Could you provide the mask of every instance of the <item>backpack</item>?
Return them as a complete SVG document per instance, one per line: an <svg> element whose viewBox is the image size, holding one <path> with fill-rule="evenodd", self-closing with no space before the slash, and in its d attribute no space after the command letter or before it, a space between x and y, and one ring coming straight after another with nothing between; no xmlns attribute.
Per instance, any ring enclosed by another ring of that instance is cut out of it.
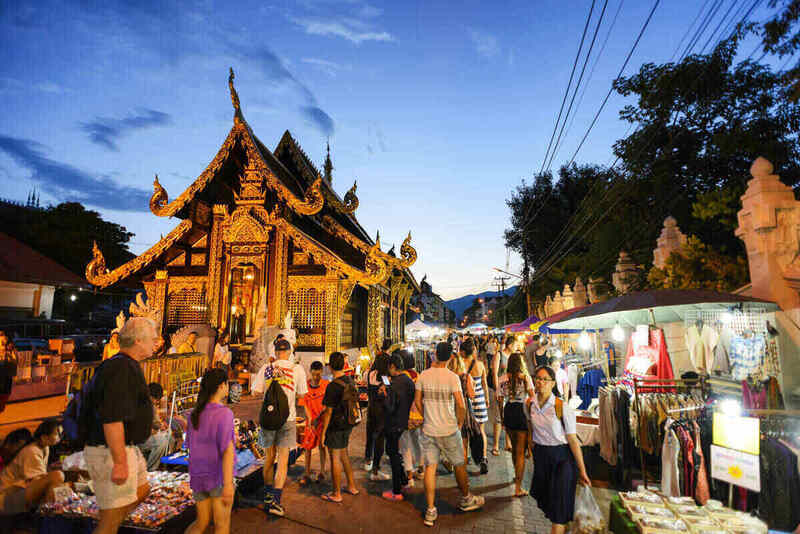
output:
<svg viewBox="0 0 800 534"><path fill-rule="evenodd" d="M287 395L276 378L272 378L268 387L265 393L260 412L259 423L262 428L273 431L281 429L288 419L290 410Z"/></svg>
<svg viewBox="0 0 800 534"><path fill-rule="evenodd" d="M81 449L85 446L88 436L88 430L91 423L91 419L95 416L92 409L90 396L102 374L103 362L95 370L92 376L83 386L81 390L74 393L63 413L62 427L65 439L76 449ZM110 361L116 357L114 357L105 361Z"/></svg>
<svg viewBox="0 0 800 534"><path fill-rule="evenodd" d="M557 418L559 419L566 436L566 427L563 418L563 408L564 402L559 397L555 397L555 410Z"/></svg>
<svg viewBox="0 0 800 534"><path fill-rule="evenodd" d="M349 382L337 377L334 381L343 387L342 397L340 403L343 412L339 422L346 426L353 427L357 425L361 422L361 412L359 402L359 395L358 390L352 381Z"/></svg>

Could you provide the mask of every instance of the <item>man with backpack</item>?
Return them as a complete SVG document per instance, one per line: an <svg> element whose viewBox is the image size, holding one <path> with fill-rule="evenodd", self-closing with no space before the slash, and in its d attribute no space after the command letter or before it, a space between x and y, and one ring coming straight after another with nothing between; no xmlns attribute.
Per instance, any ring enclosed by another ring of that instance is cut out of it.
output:
<svg viewBox="0 0 800 534"><path fill-rule="evenodd" d="M401 435L408 430L410 410L414 400L415 385L409 374L404 371L406 357L413 358L406 350L396 350L389 359L389 372L391 376L390 387L382 386L386 393L386 449L390 460L392 472L392 489L382 492L383 498L392 501L403 501L402 490L409 482L404 465L399 443Z"/></svg>
<svg viewBox="0 0 800 534"><path fill-rule="evenodd" d="M348 485L345 491L352 495L358 495L359 491L356 484L348 452L349 441L352 428L360 422L360 412L358 391L352 378L346 375L344 370L345 356L342 352L335 352L330 355L329 364L333 374L333 380L327 387L323 401L324 408L322 438L324 446L330 451L330 461L332 476L332 491L322 496L327 502L342 503L341 475L344 470Z"/></svg>
<svg viewBox="0 0 800 534"><path fill-rule="evenodd" d="M281 503L282 492L286 480L289 457L289 449L296 445L296 399L302 399L307 392L307 379L303 367L291 361L292 347L288 340L282 338L275 341L274 345L276 361L266 367L265 374L265 392L260 415L260 428L259 442L265 453L263 472L264 484L264 503L266 512L281 517L285 514ZM274 466L277 458L277 470Z"/></svg>

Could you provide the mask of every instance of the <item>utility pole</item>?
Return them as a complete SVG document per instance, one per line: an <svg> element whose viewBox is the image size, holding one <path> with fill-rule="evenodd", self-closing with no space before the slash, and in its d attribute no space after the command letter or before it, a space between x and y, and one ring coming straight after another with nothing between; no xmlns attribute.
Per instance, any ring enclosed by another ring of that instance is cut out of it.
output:
<svg viewBox="0 0 800 534"><path fill-rule="evenodd" d="M506 302L505 295L505 287L506 281L510 279L509 277L498 276L494 278L494 284L498 289L501 293L501 301L503 308L503 325L507 324L506 323L506 311L505 306Z"/></svg>

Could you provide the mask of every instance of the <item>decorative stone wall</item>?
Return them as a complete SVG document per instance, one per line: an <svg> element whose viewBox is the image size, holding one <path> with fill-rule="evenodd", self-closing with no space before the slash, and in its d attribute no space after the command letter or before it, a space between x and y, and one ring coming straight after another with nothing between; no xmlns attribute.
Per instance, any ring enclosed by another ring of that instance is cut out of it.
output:
<svg viewBox="0 0 800 534"><path fill-rule="evenodd" d="M615 271L612 275L612 284L619 294L624 294L629 292L638 277L638 268L627 252L621 250L618 260Z"/></svg>
<svg viewBox="0 0 800 534"><path fill-rule="evenodd" d="M657 246L653 253L653 262L654 266L660 269L665 269L666 261L673 252L680 252L687 243L687 236L681 232L674 217L670 216L665 219L663 228L657 242Z"/></svg>

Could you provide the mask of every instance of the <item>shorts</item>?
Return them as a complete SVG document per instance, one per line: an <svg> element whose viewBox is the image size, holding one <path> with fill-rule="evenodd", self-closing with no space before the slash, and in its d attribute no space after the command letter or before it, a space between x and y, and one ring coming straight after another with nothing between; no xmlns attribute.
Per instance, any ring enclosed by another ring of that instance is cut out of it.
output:
<svg viewBox="0 0 800 534"><path fill-rule="evenodd" d="M0 492L0 515L7 516L22 514L28 511L25 499L25 488L20 486L9 486Z"/></svg>
<svg viewBox="0 0 800 534"><path fill-rule="evenodd" d="M205 500L209 498L217 498L221 496L223 488L224 487L220 486L207 491L193 491L193 496L195 501L198 502Z"/></svg>
<svg viewBox="0 0 800 534"><path fill-rule="evenodd" d="M524 404L519 402L514 402L512 403L507 403L504 407L504 420L505 428L510 431L528 431L528 426L527 419L525 415L525 411Z"/></svg>
<svg viewBox="0 0 800 534"><path fill-rule="evenodd" d="M110 451L106 446L86 446L84 452L87 468L93 483L94 490L97 499L98 507L102 510L121 508L134 503L138 500L137 489L148 483L146 462L138 446L128 445L125 449L128 466L128 477L123 485L117 485L111 481L111 474L113 463Z"/></svg>
<svg viewBox="0 0 800 534"><path fill-rule="evenodd" d="M447 436L429 436L422 432L420 436L420 441L423 451L423 458L426 466L437 465L442 455L446 461L455 466L461 466L465 462L463 443L460 431Z"/></svg>
<svg viewBox="0 0 800 534"><path fill-rule="evenodd" d="M293 448L297 445L296 426L296 420L290 417L279 430L268 430L260 427L259 438L259 444L262 448L266 449L274 446L280 448Z"/></svg>
<svg viewBox="0 0 800 534"><path fill-rule="evenodd" d="M346 449L348 446L352 428L349 428L341 430L328 430L326 434L324 446L333 450Z"/></svg>

